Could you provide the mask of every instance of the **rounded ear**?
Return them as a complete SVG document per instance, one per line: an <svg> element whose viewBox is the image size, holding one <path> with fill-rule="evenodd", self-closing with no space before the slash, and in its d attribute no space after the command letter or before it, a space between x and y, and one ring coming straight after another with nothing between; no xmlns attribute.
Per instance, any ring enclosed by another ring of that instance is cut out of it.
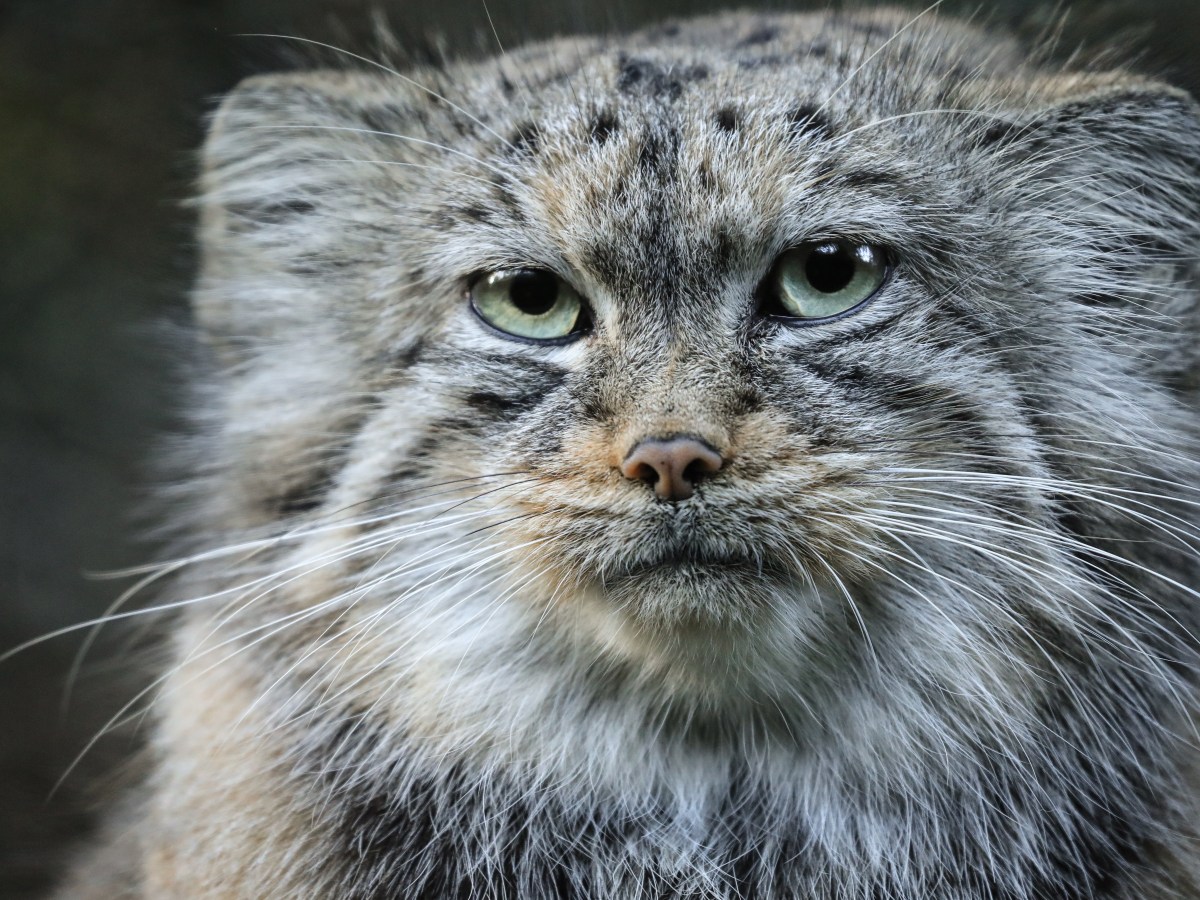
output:
<svg viewBox="0 0 1200 900"><path fill-rule="evenodd" d="M1159 82L1118 73L1050 76L1025 83L977 82L963 86L968 99L995 116L980 136L980 144L1027 154L1059 154L1061 163L1091 166L1102 160L1125 164L1120 171L1131 172L1143 164L1194 167L1200 159L1200 148L1196 141L1200 123L1198 104L1184 91ZM1163 173L1175 176L1185 174L1181 170Z"/></svg>
<svg viewBox="0 0 1200 900"><path fill-rule="evenodd" d="M214 116L202 154L199 198L201 273L192 301L196 320L223 363L237 364L257 342L279 343L293 338L306 341L331 325L331 294L340 294L342 310L350 310L356 276L361 281L366 267L353 265L376 250L365 238L367 230L348 227L347 212L356 209L363 216L402 190L395 167L361 164L385 154L402 152L399 140L386 141L388 133L403 131L410 116L404 84L382 73L318 71L249 78L226 96ZM381 217L395 212L391 208L378 210Z"/></svg>
<svg viewBox="0 0 1200 900"><path fill-rule="evenodd" d="M362 73L316 72L251 78L225 98L214 117L202 157L200 220L201 271L192 299L199 331L218 362L207 410L220 471L235 484L219 493L237 499L248 522L306 510L318 503L341 453L369 405L369 390L381 366L381 313L395 289L387 273L397 269L397 241L380 223L394 222L406 192L395 167L359 163L404 152L399 141L388 142L383 135L405 130L404 85Z"/></svg>
<svg viewBox="0 0 1200 900"><path fill-rule="evenodd" d="M1196 205L1200 192L1200 107L1187 93L1164 84L1119 73L1052 76L1025 81L1000 82L989 79L965 83L961 90L964 102L981 113L975 140L980 149L1002 159L1026 183L1058 182L1063 199L1094 202L1136 215L1143 201L1153 207L1153 220L1166 213L1165 227L1191 233L1196 221ZM1133 198L1123 194L1118 204L1115 191L1133 193Z"/></svg>
<svg viewBox="0 0 1200 900"><path fill-rule="evenodd" d="M1167 383L1194 385L1200 362L1195 335L1200 328L1200 109L1188 93L1157 82L1120 73L1054 76L1022 83L976 85L975 108L987 111L975 139L981 152L993 161L993 191L1010 216L1037 213L1036 238L1044 244L1031 255L1058 270L1047 277L1080 305L1096 308L1095 323L1123 329L1131 341L1151 344L1146 364Z"/></svg>

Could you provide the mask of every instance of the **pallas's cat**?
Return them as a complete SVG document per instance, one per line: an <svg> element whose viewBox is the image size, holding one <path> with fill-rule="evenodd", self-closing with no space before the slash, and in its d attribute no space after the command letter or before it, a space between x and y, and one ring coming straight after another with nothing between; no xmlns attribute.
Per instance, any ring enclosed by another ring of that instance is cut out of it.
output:
<svg viewBox="0 0 1200 900"><path fill-rule="evenodd" d="M1196 420L1200 119L1184 93L1130 73L1045 67L1007 40L942 17L882 11L868 14L726 15L661 26L622 38L552 40L477 62L397 72L380 65L252 78L223 101L204 152L197 320L212 366L198 387L188 486L171 508L194 542L162 602L177 609L171 662L154 701L153 776L66 894L160 898L754 898L960 900L1198 897L1195 695L1198 664Z"/></svg>

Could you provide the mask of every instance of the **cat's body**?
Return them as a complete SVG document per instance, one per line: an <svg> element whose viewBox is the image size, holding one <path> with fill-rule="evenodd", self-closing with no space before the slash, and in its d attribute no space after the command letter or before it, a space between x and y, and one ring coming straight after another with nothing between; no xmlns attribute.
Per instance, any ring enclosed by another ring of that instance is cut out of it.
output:
<svg viewBox="0 0 1200 900"><path fill-rule="evenodd" d="M1197 676L1195 404L1200 123L1190 98L1127 73L1060 74L1029 67L1006 41L933 16L881 14L706 18L611 41L563 40L440 71L311 73L250 80L222 105L206 153L202 274L195 305L217 368L203 394L186 511L198 548L171 590L183 607L157 709L154 777L105 858L126 863L122 890L135 897L744 898L979 900L1200 897L1200 792L1187 783L1197 755L1190 717ZM786 253L825 241L875 249L887 261L867 302L812 320L780 315L772 291ZM562 340L525 340L483 322L488 272L552 272L583 298L583 313ZM639 449L664 443L689 454L675 471L665 456L631 469ZM84 865L68 895L82 896L97 870Z"/></svg>

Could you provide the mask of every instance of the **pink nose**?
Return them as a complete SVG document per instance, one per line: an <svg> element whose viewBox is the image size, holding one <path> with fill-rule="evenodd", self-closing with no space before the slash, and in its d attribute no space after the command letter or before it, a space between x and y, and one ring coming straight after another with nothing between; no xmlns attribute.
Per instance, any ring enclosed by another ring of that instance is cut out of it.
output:
<svg viewBox="0 0 1200 900"><path fill-rule="evenodd" d="M716 450L699 439L683 435L677 435L663 439L648 439L640 441L630 452L620 467L621 473L630 480L639 480L653 488L658 498L671 501L680 501L692 496L696 483L701 479L716 472L722 467L724 460Z"/></svg>

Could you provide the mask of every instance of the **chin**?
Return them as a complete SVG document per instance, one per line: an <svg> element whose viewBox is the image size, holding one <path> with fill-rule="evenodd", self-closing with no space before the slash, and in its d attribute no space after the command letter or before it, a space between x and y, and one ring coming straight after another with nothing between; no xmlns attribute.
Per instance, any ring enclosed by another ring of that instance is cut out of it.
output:
<svg viewBox="0 0 1200 900"><path fill-rule="evenodd" d="M727 629L750 626L779 605L785 594L803 589L798 585L788 585L780 576L752 563L744 561L706 561L684 560L641 566L635 570L604 580L604 590L610 601L628 615L649 626L692 629L697 628Z"/></svg>

